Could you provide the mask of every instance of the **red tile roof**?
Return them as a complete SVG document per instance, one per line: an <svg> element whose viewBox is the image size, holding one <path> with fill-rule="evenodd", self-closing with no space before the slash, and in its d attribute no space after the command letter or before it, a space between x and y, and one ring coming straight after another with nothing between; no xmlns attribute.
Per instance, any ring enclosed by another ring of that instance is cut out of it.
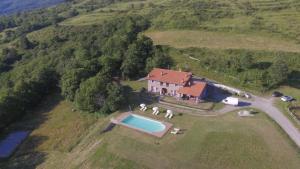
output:
<svg viewBox="0 0 300 169"><path fill-rule="evenodd" d="M204 91L207 85L207 83L203 82L198 82L194 84L193 84L190 86L183 87L179 88L178 93L190 95L196 97L200 96Z"/></svg>
<svg viewBox="0 0 300 169"><path fill-rule="evenodd" d="M183 72L171 70L166 69L154 68L148 75L148 80L152 80L174 84L185 85L187 81L191 78L192 74L191 72Z"/></svg>

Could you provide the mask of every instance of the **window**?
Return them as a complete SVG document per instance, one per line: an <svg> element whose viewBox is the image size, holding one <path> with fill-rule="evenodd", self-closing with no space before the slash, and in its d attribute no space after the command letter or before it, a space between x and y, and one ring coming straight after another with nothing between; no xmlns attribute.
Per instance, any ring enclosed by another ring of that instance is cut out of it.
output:
<svg viewBox="0 0 300 169"><path fill-rule="evenodd" d="M166 83L166 86L169 87L169 83Z"/></svg>
<svg viewBox="0 0 300 169"><path fill-rule="evenodd" d="M160 82L161 87L163 84L163 82Z"/></svg>

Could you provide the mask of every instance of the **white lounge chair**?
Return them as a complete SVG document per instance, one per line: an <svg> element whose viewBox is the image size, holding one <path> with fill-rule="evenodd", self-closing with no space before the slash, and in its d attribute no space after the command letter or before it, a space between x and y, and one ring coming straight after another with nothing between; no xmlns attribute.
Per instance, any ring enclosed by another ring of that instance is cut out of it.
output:
<svg viewBox="0 0 300 169"><path fill-rule="evenodd" d="M155 115L158 115L160 112L157 110L155 113Z"/></svg>
<svg viewBox="0 0 300 169"><path fill-rule="evenodd" d="M171 119L174 115L172 110L167 110L167 113L165 117Z"/></svg>
<svg viewBox="0 0 300 169"><path fill-rule="evenodd" d="M146 105L143 109L142 107L142 111L146 111L147 109Z"/></svg>
<svg viewBox="0 0 300 169"><path fill-rule="evenodd" d="M170 133L175 135L179 133L179 131L175 130L177 131L171 131Z"/></svg>
<svg viewBox="0 0 300 169"><path fill-rule="evenodd" d="M182 129L178 128L175 128L172 130L176 131L180 131Z"/></svg>
<svg viewBox="0 0 300 169"><path fill-rule="evenodd" d="M139 105L141 106L139 107L141 107L140 110L143 111L146 106L147 105L143 103Z"/></svg>
<svg viewBox="0 0 300 169"><path fill-rule="evenodd" d="M173 115L173 111L171 110L167 110L167 112L165 116L165 118L168 118L172 113Z"/></svg>
<svg viewBox="0 0 300 169"><path fill-rule="evenodd" d="M152 115L153 113L153 115L157 115L157 112L159 108L157 107L153 107L152 109L153 111Z"/></svg>

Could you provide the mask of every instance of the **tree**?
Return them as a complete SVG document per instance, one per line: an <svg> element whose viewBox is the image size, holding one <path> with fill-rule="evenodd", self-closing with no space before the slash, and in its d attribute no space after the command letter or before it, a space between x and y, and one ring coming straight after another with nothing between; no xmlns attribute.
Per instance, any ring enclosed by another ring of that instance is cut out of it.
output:
<svg viewBox="0 0 300 169"><path fill-rule="evenodd" d="M107 74L105 75L111 76L111 77L120 75L120 67L122 63L122 62L121 58L114 56L115 57L111 56L103 56L100 58L101 72Z"/></svg>
<svg viewBox="0 0 300 169"><path fill-rule="evenodd" d="M282 83L286 80L287 80L289 72L288 66L285 61L284 61L280 58L278 58L272 65L269 70L270 82L271 83L270 86L276 86Z"/></svg>
<svg viewBox="0 0 300 169"><path fill-rule="evenodd" d="M78 15L80 13L75 9L71 9L68 13L68 17L73 17Z"/></svg>
<svg viewBox="0 0 300 169"><path fill-rule="evenodd" d="M87 111L90 112L94 112L98 111L104 106L105 102L105 98L107 97L106 86L109 82L109 80L104 76L98 75L96 76L88 79L80 84L80 87L77 91L75 97L75 105L81 110Z"/></svg>
<svg viewBox="0 0 300 169"><path fill-rule="evenodd" d="M32 43L30 42L26 36L27 35L24 35L20 37L19 47L23 49L30 49L32 47Z"/></svg>
<svg viewBox="0 0 300 169"><path fill-rule="evenodd" d="M138 38L136 42L130 45L125 55L125 58L122 64L121 68L123 75L124 78L134 79L135 78L145 75L145 69L147 57L148 58L153 56L153 43L151 39L147 37L143 36L142 36Z"/></svg>
<svg viewBox="0 0 300 169"><path fill-rule="evenodd" d="M172 63L171 58L167 57L161 47L159 46L160 47L155 47L154 57L153 55L153 57L149 57L147 60L146 67L146 72L148 72L152 70L154 68L166 68L170 67Z"/></svg>
<svg viewBox="0 0 300 169"><path fill-rule="evenodd" d="M20 54L19 56L16 49L14 48L4 48L2 52L3 58L2 57L3 62L9 65L14 63L16 61L22 58L21 57Z"/></svg>
<svg viewBox="0 0 300 169"><path fill-rule="evenodd" d="M85 80L89 77L89 73L87 70L80 68L76 68L78 69L74 69L66 71L63 75L61 79L61 92L62 94L67 100L74 101L74 96L75 98L76 91L79 87L81 82Z"/></svg>
<svg viewBox="0 0 300 169"><path fill-rule="evenodd" d="M3 63L0 61L0 73L8 71L10 68L7 64Z"/></svg>
<svg viewBox="0 0 300 169"><path fill-rule="evenodd" d="M107 87L108 96L105 101L105 106L101 111L102 113L107 114L113 112L117 110L121 107L125 100L124 91L123 87L117 84L113 83L111 85L110 83Z"/></svg>

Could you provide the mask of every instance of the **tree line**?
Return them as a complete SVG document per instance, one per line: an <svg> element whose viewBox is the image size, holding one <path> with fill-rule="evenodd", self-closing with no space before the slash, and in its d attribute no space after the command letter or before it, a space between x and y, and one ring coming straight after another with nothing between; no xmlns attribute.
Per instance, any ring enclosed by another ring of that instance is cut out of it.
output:
<svg viewBox="0 0 300 169"><path fill-rule="evenodd" d="M225 79L229 77L234 77L234 81L239 85L256 89L258 89L261 91L266 91L277 87L283 84L287 84L288 81L291 82L291 79L295 79L294 74L295 70L299 70L300 57L297 53L272 52L258 51L250 51L242 49L236 50L231 49L225 50L216 50L206 49L190 49L182 50L182 52L199 59L198 65L202 68L204 68L213 72L216 72L221 75L225 75ZM267 61L261 60L263 58L271 58Z"/></svg>
<svg viewBox="0 0 300 169"><path fill-rule="evenodd" d="M17 42L12 47L3 49L0 58L1 71L0 76L0 121L3 126L20 117L33 109L42 99L46 95L55 90L59 90L64 97L72 102L79 109L88 112L94 112L104 114L108 114L117 110L123 105L125 98L125 92L124 87L120 85L119 79L136 79L145 76L149 70L155 67L166 67L171 64L171 60L165 54L162 47L158 46L154 46L151 39L139 33L148 28L150 24L148 20L139 16L129 16L112 20L100 25L95 25L79 27L69 26L58 26L55 30L54 35L49 39L42 41L30 41L26 36L19 38Z"/></svg>

